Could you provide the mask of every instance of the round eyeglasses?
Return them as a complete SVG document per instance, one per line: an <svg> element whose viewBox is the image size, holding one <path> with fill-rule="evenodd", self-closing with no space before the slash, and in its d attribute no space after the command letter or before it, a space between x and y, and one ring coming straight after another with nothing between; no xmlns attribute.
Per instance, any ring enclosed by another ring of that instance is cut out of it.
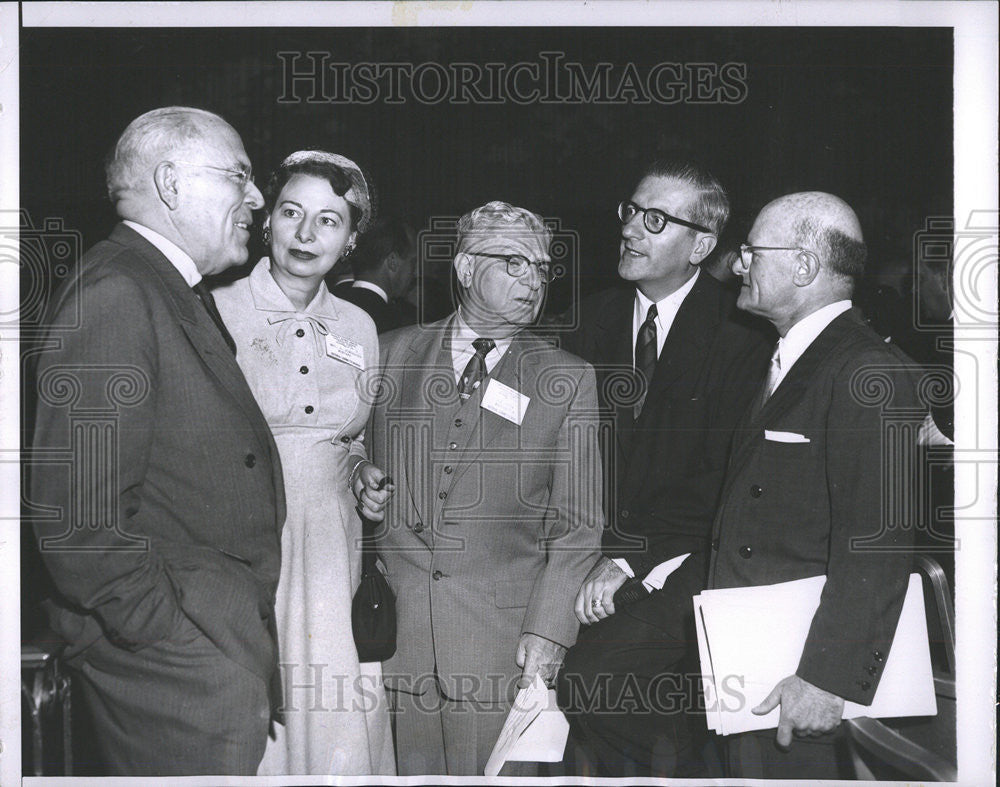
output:
<svg viewBox="0 0 1000 787"><path fill-rule="evenodd" d="M712 230L702 225L676 217L656 208L644 208L631 201L624 201L618 204L618 216L623 224L628 224L637 213L642 213L644 226L650 233L658 234L664 230L668 223L673 223L701 232L714 234Z"/></svg>
<svg viewBox="0 0 1000 787"><path fill-rule="evenodd" d="M519 278L525 275L530 268L534 267L541 281L546 284L551 283L557 276L549 262L540 262L536 263L519 254L499 254L479 252L469 252L471 255L501 260L505 261L507 274L515 278Z"/></svg>

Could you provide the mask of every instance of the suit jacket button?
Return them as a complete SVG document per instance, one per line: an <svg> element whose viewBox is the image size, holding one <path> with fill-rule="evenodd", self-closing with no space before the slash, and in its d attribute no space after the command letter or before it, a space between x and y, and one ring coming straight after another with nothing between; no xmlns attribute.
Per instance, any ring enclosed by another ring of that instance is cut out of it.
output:
<svg viewBox="0 0 1000 787"><path fill-rule="evenodd" d="M860 688L864 691L870 690L871 686L870 681L859 681L858 684Z"/></svg>
<svg viewBox="0 0 1000 787"><path fill-rule="evenodd" d="M435 570L432 574L432 578L436 581L441 579L443 577L443 573L439 570Z"/></svg>
<svg viewBox="0 0 1000 787"><path fill-rule="evenodd" d="M750 489L750 493L752 497L757 498L761 497L763 490L761 486L757 485L753 485Z"/></svg>
<svg viewBox="0 0 1000 787"><path fill-rule="evenodd" d="M454 441L449 443L449 450L456 450L458 446L457 442L454 442Z"/></svg>
<svg viewBox="0 0 1000 787"><path fill-rule="evenodd" d="M875 666L873 665L868 667L866 671L869 675L874 676L877 674L878 670L879 669Z"/></svg>
<svg viewBox="0 0 1000 787"><path fill-rule="evenodd" d="M742 559L749 559L752 555L752 549L750 545L744 545L739 548L738 553Z"/></svg>
<svg viewBox="0 0 1000 787"><path fill-rule="evenodd" d="M622 509L619 514L621 519L628 519L629 517L629 511L626 509Z"/></svg>
<svg viewBox="0 0 1000 787"><path fill-rule="evenodd" d="M711 549L714 551L718 551L719 547L719 539L714 537L711 541Z"/></svg>
<svg viewBox="0 0 1000 787"><path fill-rule="evenodd" d="M873 649L872 654L876 661L882 662L883 658L884 658L882 653L878 650L874 650Z"/></svg>
<svg viewBox="0 0 1000 787"><path fill-rule="evenodd" d="M418 522L416 523L415 523L412 529L414 533L420 533L423 531L424 527L422 523L423 522Z"/></svg>
<svg viewBox="0 0 1000 787"><path fill-rule="evenodd" d="M446 465L443 470L445 474L451 474L453 471L454 467L450 465Z"/></svg>
<svg viewBox="0 0 1000 787"><path fill-rule="evenodd" d="M443 500L447 498L448 493L445 491L441 491L438 495L439 499Z"/></svg>
<svg viewBox="0 0 1000 787"><path fill-rule="evenodd" d="M256 465L256 457L252 453L248 453L245 457L244 462L247 468L252 468Z"/></svg>
<svg viewBox="0 0 1000 787"><path fill-rule="evenodd" d="M463 422L461 418L457 418L454 422L454 426L459 428L463 426Z"/></svg>

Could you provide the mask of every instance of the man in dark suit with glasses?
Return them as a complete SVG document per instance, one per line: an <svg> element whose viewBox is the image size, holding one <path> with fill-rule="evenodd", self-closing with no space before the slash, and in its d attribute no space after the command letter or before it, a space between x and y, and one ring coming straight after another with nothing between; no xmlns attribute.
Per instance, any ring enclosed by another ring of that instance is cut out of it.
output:
<svg viewBox="0 0 1000 787"><path fill-rule="evenodd" d="M679 674L695 643L691 597L704 588L712 523L735 423L759 385L768 362L768 328L734 312L734 295L698 267L714 249L730 213L727 195L716 178L693 161L656 161L645 172L631 198L618 206L622 227L618 272L633 287L603 292L584 303L581 313L588 318L565 345L596 367L602 411L613 424L614 439L605 454L606 524L602 556L583 584L576 598L576 614L585 627L568 655L558 681L559 703L572 722L573 735L603 776L697 774L700 761L690 737L688 703L693 676Z"/></svg>

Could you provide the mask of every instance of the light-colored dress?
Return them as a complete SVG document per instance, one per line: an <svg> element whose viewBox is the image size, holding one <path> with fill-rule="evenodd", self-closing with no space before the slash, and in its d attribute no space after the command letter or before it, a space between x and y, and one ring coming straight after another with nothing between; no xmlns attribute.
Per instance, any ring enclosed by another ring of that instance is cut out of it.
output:
<svg viewBox="0 0 1000 787"><path fill-rule="evenodd" d="M356 460L364 455L363 432L371 407L363 393L368 377L378 370L378 343L374 324L364 311L331 295L324 284L306 310L299 312L272 279L269 259L263 258L249 276L214 291L218 307L237 345L237 360L273 432L282 463L288 513L282 533L281 573L277 590L276 614L284 694L284 725L275 724L276 739L269 739L258 773L269 775L303 774L394 775L396 768L380 664L359 664L351 626L351 601L360 579L360 519L347 481Z"/></svg>

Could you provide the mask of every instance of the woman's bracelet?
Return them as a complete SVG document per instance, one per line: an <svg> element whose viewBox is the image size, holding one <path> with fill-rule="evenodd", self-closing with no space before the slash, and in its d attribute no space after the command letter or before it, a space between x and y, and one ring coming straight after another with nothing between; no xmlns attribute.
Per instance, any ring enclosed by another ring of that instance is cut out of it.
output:
<svg viewBox="0 0 1000 787"><path fill-rule="evenodd" d="M353 487L362 466L366 463L372 463L367 459L360 459L356 464L349 475L348 486L349 490L353 492Z"/></svg>

